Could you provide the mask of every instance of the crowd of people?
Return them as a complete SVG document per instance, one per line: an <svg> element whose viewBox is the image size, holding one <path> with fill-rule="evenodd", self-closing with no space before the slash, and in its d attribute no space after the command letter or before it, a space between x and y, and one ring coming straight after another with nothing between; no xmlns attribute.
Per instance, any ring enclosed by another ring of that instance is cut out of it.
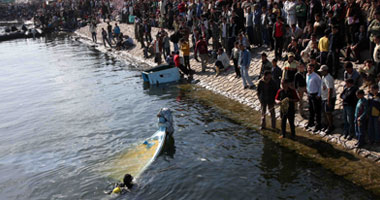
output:
<svg viewBox="0 0 380 200"><path fill-rule="evenodd" d="M281 125L282 137L286 137L286 121L290 124L292 138L295 134L294 121L296 112L309 120L306 128L315 132L322 131L329 133L334 132L334 117L335 105L338 98L342 100L344 128L344 137L350 139L354 137L358 139L358 146L362 146L366 143L380 143L380 97L378 93L380 74L380 1L375 0L217 0L106 0L62 0L48 5L43 3L35 19L45 26L62 25L78 27L88 24L94 42L97 42L97 23L108 21L107 28L101 30L103 45L120 49L127 49L136 45L132 38L123 34L117 23L109 23L120 15L119 22L133 24L136 42L140 44L145 57L153 57L157 64L166 63L178 67L182 73L191 77L195 72L191 66L191 57L201 63L202 69L200 73L211 70L218 76L233 68L237 79L241 79L243 88L257 90L258 97L262 105L262 128L266 128L265 117L267 109L271 113L272 128L276 128L274 105L280 104L282 121ZM252 58L263 51L258 85L254 84L249 74ZM335 79L341 79L346 83L343 92L336 91ZM157 34L152 35L152 27L160 28ZM269 60L267 53L274 53L274 58ZM304 104L308 104L307 113Z"/></svg>
<svg viewBox="0 0 380 200"><path fill-rule="evenodd" d="M133 17L136 38L148 56L148 51L154 57L156 63L161 64L163 59L169 64L177 66L183 73L191 76L193 72L189 60L191 56L201 63L203 73L211 67L217 76L227 69L233 68L237 78L241 78L244 89L256 89L262 108L262 128L266 128L265 117L267 109L271 113L272 128L276 128L274 105L281 104L281 122L282 137L286 137L286 122L289 121L292 138L295 134L294 120L296 111L309 120L305 128L315 132L322 131L329 133L334 131L334 112L337 98L342 99L343 105L344 137L348 139L357 138L359 147L365 145L367 140L371 144L380 143L380 112L380 97L378 93L380 74L380 1L372 0L266 0L166 0L158 1L136 0L126 2L129 18ZM251 59L259 50L266 52L261 54L262 62L260 73L260 80L257 86L253 83L249 73ZM338 95L334 82L337 78L345 80L345 90ZM152 36L152 26L161 28L157 35ZM266 53L273 51L275 58L270 61ZM305 112L305 103L308 103L308 112ZM305 94L309 102L303 102Z"/></svg>

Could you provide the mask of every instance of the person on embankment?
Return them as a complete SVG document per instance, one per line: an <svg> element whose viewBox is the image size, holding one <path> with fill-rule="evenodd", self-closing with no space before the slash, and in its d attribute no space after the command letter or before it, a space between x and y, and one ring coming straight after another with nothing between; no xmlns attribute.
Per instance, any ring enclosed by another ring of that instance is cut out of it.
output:
<svg viewBox="0 0 380 200"><path fill-rule="evenodd" d="M277 91L277 87L275 82L272 78L272 74L270 70L264 71L264 75L259 82L257 89L257 95L258 95L261 106L261 129L266 129L266 115L267 107L269 111L271 116L271 125L274 130L276 127L275 109L274 108L275 98Z"/></svg>
<svg viewBox="0 0 380 200"><path fill-rule="evenodd" d="M276 95L275 100L276 103L281 105L280 113L281 115L281 130L282 136L281 134L280 138L285 138L286 136L286 122L289 121L289 123L291 131L291 138L295 138L295 126L294 122L295 116L295 103L299 101L298 95L297 94L295 90L288 86L290 85L289 80L287 80L283 79L281 85L282 83L282 89L279 89Z"/></svg>

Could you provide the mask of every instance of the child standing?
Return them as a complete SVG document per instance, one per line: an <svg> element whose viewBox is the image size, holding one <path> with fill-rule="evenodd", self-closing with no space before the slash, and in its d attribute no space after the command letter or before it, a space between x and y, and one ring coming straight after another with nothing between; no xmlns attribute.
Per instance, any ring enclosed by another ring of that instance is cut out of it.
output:
<svg viewBox="0 0 380 200"><path fill-rule="evenodd" d="M365 94L363 90L358 90L356 93L356 95L358 99L358 101L356 105L355 114L355 131L358 141L356 145L359 148L363 147L365 144L365 139L364 141L366 130L367 132L367 123L368 119L367 118L368 108L368 104L367 100L364 96Z"/></svg>

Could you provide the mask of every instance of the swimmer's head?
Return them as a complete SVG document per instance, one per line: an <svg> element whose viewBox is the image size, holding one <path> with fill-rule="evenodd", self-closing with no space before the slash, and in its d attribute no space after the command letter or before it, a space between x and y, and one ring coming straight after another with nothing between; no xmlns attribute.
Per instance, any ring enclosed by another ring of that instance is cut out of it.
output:
<svg viewBox="0 0 380 200"><path fill-rule="evenodd" d="M133 177L129 174L125 174L124 178L123 179L123 183L128 187L132 185Z"/></svg>

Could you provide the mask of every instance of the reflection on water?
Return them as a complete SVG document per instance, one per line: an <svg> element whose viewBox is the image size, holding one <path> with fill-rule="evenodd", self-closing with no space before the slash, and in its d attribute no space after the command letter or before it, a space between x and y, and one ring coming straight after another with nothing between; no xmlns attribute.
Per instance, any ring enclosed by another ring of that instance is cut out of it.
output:
<svg viewBox="0 0 380 200"><path fill-rule="evenodd" d="M371 199L371 195L316 165L289 151L274 144L255 132L227 118L214 107L205 105L187 96L187 90L178 89L175 85L162 85L158 87L146 87L135 68L119 62L108 56L62 37L37 40L18 40L0 43L0 124L0 195L1 199L110 199L103 192L114 180L102 173L100 169L111 162L133 145L149 137L157 130L156 121L156 114L161 107L169 107L174 110L175 128L174 136L168 139L163 152L141 176L132 192L119 199L288 199L292 198L311 199Z"/></svg>

